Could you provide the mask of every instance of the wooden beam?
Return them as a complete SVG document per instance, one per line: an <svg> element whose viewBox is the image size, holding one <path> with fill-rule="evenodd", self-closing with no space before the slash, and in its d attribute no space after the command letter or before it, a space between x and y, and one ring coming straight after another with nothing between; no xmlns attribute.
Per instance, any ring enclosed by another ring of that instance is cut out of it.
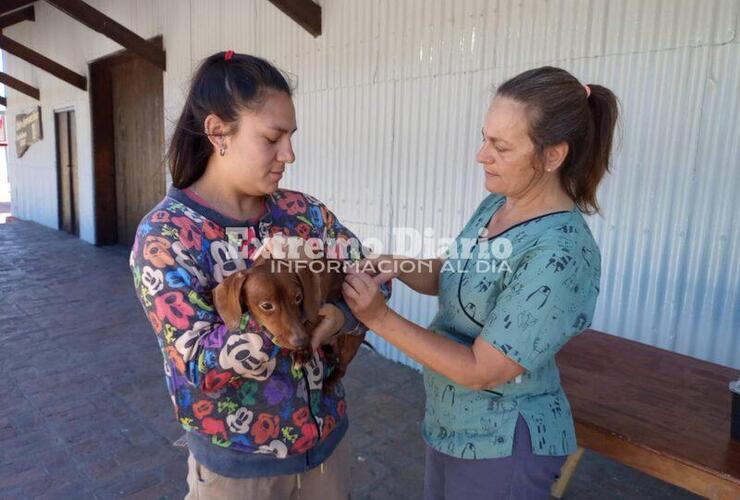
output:
<svg viewBox="0 0 740 500"><path fill-rule="evenodd" d="M321 6L315 3L311 0L268 0L275 6L314 36L317 37L321 35L322 29Z"/></svg>
<svg viewBox="0 0 740 500"><path fill-rule="evenodd" d="M33 6L29 6L22 9L14 11L11 13L4 15L0 17L0 30L23 21L35 21L35 12Z"/></svg>
<svg viewBox="0 0 740 500"><path fill-rule="evenodd" d="M0 105L8 107L7 106L7 101L6 97L0 96Z"/></svg>
<svg viewBox="0 0 740 500"><path fill-rule="evenodd" d="M0 48L11 54L12 54L73 85L83 90L87 90L87 78L67 68L11 39L0 33Z"/></svg>
<svg viewBox="0 0 740 500"><path fill-rule="evenodd" d="M2 0L0 8L0 15L7 13L34 3L33 1L23 0Z"/></svg>
<svg viewBox="0 0 740 500"><path fill-rule="evenodd" d="M0 83L12 88L29 96L37 100L40 100L40 93L38 89L3 72L0 72Z"/></svg>
<svg viewBox="0 0 740 500"><path fill-rule="evenodd" d="M164 51L104 14L81 0L45 0L50 4L90 28L106 36L155 65L163 71L166 71L166 55Z"/></svg>

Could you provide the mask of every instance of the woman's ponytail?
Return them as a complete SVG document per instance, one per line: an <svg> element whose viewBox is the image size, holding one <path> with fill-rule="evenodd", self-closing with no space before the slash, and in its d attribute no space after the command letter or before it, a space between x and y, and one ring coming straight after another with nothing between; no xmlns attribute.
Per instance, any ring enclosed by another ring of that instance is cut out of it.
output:
<svg viewBox="0 0 740 500"><path fill-rule="evenodd" d="M568 153L558 171L561 186L583 213L599 213L599 207L596 195L598 185L609 170L613 138L619 115L618 100L612 91L600 85L583 85L575 77L565 70L553 67L541 67L524 72L507 81L497 89L497 95L513 99L525 105L528 112L530 137L535 146L538 155L542 158L545 148L565 142L568 146Z"/></svg>

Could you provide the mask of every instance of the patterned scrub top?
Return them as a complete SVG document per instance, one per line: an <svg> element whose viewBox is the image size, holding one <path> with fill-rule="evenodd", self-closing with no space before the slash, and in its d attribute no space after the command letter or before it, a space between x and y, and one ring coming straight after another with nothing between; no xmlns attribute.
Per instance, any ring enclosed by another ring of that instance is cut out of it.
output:
<svg viewBox="0 0 740 500"><path fill-rule="evenodd" d="M479 231L487 225L496 210L504 204L505 197L493 194L484 200L456 239L441 271L439 281L439 309L429 329L470 346L479 335L526 370L522 375L497 387L478 391L468 389L429 369L423 370L427 404L421 433L429 446L442 453L465 459L485 459L511 456L516 421L520 413L529 426L534 454L555 456L570 454L577 448L571 409L560 383L555 354L572 337L590 326L599 290L600 270L600 252L582 215L578 210L556 212L528 220L488 239L478 239ZM466 245L470 250L467 256L464 252Z"/></svg>

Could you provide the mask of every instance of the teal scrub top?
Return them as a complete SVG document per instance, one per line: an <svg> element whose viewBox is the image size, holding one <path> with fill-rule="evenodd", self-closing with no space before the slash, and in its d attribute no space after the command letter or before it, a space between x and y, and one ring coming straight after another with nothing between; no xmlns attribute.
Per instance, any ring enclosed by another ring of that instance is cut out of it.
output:
<svg viewBox="0 0 740 500"><path fill-rule="evenodd" d="M478 236L505 201L505 197L493 194L483 201L450 248L439 277L439 310L428 329L469 346L479 336L525 369L525 373L507 383L484 390L470 390L429 369L423 370L427 404L421 431L427 444L441 453L465 459L499 458L511 455L515 426L520 414L525 420L531 433L532 449L535 454L555 456L573 453L577 449L574 426L570 406L561 386L554 355L569 339L590 326L599 290L600 272L600 252L580 210L556 212L525 221L485 240Z"/></svg>

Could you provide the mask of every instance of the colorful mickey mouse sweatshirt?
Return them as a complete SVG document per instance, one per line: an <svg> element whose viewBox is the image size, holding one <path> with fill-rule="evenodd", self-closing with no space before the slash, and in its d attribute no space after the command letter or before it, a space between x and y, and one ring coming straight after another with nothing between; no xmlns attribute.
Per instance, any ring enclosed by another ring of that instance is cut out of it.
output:
<svg viewBox="0 0 740 500"><path fill-rule="evenodd" d="M231 332L214 310L211 291L230 274L247 268L251 261L247 258L257 247L259 240L277 234L321 239L327 247L356 239L321 202L310 196L295 191L281 190L265 198L265 210L259 221L247 222L230 219L179 189L171 187L163 200L142 219L131 251L130 263L137 295L153 328L163 356L167 387L178 421L187 432L188 446L197 461L216 473L232 477L252 477L299 473L321 464L340 442L348 426L343 386L339 382L330 394L323 394L322 385L333 368L320 349L303 368L294 368L290 352L273 343L270 334L245 313L238 328ZM345 257L354 261L362 257L359 249L350 245ZM338 304L352 321L346 304ZM383 293L389 298L390 288L385 286Z"/></svg>

